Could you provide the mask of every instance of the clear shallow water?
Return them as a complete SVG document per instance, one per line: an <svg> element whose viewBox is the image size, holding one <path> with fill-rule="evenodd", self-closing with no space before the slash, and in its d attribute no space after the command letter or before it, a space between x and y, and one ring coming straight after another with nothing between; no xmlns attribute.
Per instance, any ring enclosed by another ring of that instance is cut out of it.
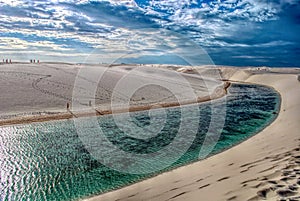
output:
<svg viewBox="0 0 300 201"><path fill-rule="evenodd" d="M124 186L150 176L150 174L141 175L121 173L104 166L90 155L77 134L73 121L69 120L24 125L0 127L0 165L1 169L0 200L75 200ZM261 86L232 84L227 99L225 124L218 142L211 154L218 153L243 141L261 130L275 119L280 105L280 95L272 89ZM98 117L99 122L107 138L115 145L127 152L141 154L153 153L170 144L177 134L181 111L177 108L169 108L166 113L167 119L164 127L158 135L148 140L138 140L125 135L115 124L111 116ZM168 169L183 165L198 160L200 149L209 126L211 111L211 103L220 108L223 104L221 100L206 104L187 106L191 111L198 107L200 112L199 119L190 119L189 123L199 122L199 130L190 148L181 158ZM149 117L145 111L130 114L135 123L141 126L149 125ZM159 109L156 114L160 118ZM151 164L145 164L148 169Z"/></svg>

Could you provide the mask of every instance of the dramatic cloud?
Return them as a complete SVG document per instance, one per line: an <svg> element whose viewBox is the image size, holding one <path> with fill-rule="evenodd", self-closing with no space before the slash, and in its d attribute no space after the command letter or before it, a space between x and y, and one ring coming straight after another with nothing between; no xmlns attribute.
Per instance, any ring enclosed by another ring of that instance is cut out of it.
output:
<svg viewBox="0 0 300 201"><path fill-rule="evenodd" d="M218 0L209 1L205 0L106 0L53 0L49 1L39 0L0 0L0 56L5 57L10 57L14 59L21 60L35 56L47 60L67 60L71 62L107 62L122 61L126 62L157 63L167 62L180 63L182 59L173 59L177 56L188 55L193 55L193 63L203 64L207 60L200 57L204 54L200 47L204 48L211 57L214 63L228 65L260 65L283 66L300 66L300 61L296 58L300 51L300 14L300 0L226 0L222 1ZM196 48L198 52L192 50ZM189 46L184 44L188 42Z"/></svg>

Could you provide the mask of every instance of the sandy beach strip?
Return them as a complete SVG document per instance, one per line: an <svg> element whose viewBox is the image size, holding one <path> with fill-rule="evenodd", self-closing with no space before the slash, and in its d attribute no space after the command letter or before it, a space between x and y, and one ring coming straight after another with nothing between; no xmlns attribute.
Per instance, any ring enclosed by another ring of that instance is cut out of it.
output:
<svg viewBox="0 0 300 201"><path fill-rule="evenodd" d="M202 103L221 98L227 94L227 90L230 86L230 82L226 81L223 86L215 89L213 93L209 96L198 97L196 100L188 100L181 102L165 102L150 104L146 104L134 106L127 108L119 108L112 111L109 104L106 103L107 109L99 108L92 108L88 111L82 110L84 111L77 111L75 112L71 110L66 112L48 113L43 113L39 115L33 115L29 114L25 115L13 115L10 118L0 119L0 126L20 124L25 124L37 122L41 122L59 120L76 118L94 116L99 116L106 115L114 113L115 114L127 112L134 112L148 110L156 108L162 108L175 107L198 103Z"/></svg>
<svg viewBox="0 0 300 201"><path fill-rule="evenodd" d="M233 81L249 82L255 84L260 84L272 87L280 93L282 99L280 112L276 120L270 125L258 134L244 142L228 150L204 160L185 166L115 191L110 192L87 199L88 201L107 200L128 200L132 201L149 200L153 201L176 200L183 200L196 201L203 200L207 201L230 200L274 200L292 198L296 200L300 200L300 126L300 83L297 79L297 74L291 74L271 73L251 74L245 71L241 70L230 76Z"/></svg>
<svg viewBox="0 0 300 201"><path fill-rule="evenodd" d="M0 90L3 94L0 98L0 126L16 124L23 124L46 121L67 119L90 116L112 114L111 103L114 92L118 96L113 102L120 106L112 108L114 113L147 110L159 107L172 107L203 102L222 97L227 94L226 90L230 85L227 81L222 82L218 77L211 76L211 73L205 75L205 71L212 71L203 68L203 75L176 72L176 68L171 70L161 67L151 67L135 65L122 65L109 68L99 65L95 66L87 65L86 66L57 63L52 63L30 64L23 63L19 64L9 64L0 66ZM131 84L140 87L141 83L148 84L147 86L136 90L132 97L116 88L117 84L127 77L130 83L122 83L126 85ZM92 78L91 74L102 75L101 79L97 82ZM80 106L72 107L72 101L80 101ZM172 92L162 86L172 86L175 90ZM192 97L188 94L192 89L195 95ZM87 72L88 75L80 75L82 71ZM67 109L66 104L71 104L69 111ZM74 97L74 91L81 98ZM91 86L96 88L96 91L91 90ZM178 102L176 95L182 99ZM92 105L88 104L93 101ZM147 83L155 83L150 85ZM129 103L129 107L125 105Z"/></svg>

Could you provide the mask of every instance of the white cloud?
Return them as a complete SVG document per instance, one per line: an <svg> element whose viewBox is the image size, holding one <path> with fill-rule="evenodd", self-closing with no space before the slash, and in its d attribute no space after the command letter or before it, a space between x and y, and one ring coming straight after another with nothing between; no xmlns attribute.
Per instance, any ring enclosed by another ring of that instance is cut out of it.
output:
<svg viewBox="0 0 300 201"><path fill-rule="evenodd" d="M256 56L246 55L243 55L239 56L232 56L232 58L247 59L271 59L275 57L260 56Z"/></svg>
<svg viewBox="0 0 300 201"><path fill-rule="evenodd" d="M95 12L90 12L87 10L80 10L78 4L88 4L90 0L53 0L49 1L11 0L0 0L0 33L6 36L10 36L16 34L23 36L23 39L15 37L0 37L0 49L18 50L23 50L48 49L49 54L57 56L59 55L72 54L76 52L87 51L94 47L104 54L118 54L121 52L145 52L156 49L161 50L172 48L177 49L179 35L173 39L172 37L175 33L160 36L159 31L148 31L135 29L130 22L123 22L122 16L127 17L128 11L123 7L118 16L107 13L105 9ZM280 0L282 5L271 2L264 1L242 0L229 0L221 1L217 0L206 3L199 4L194 0L152 0L146 5L139 8L134 0L95 0L92 2L109 2L111 6L127 6L133 19L137 16L143 12L147 20L151 20L154 25L173 30L186 34L202 46L209 47L271 47L276 46L289 45L289 42L276 40L269 42L254 44L248 44L241 42L228 42L220 40L220 38L232 38L238 36L241 31L241 27L249 29L256 29L253 24L257 24L267 21L277 19L283 4L292 4L296 2L295 0ZM56 39L62 41L74 41L75 45L69 42L67 47L53 42L48 42ZM43 38L44 42L28 42L25 38L32 37ZM150 21L141 21L142 26ZM6 6L11 6L10 10L7 10ZM112 9L108 5L107 9Z"/></svg>
<svg viewBox="0 0 300 201"><path fill-rule="evenodd" d="M58 45L52 42L48 41L39 41L31 42L17 38L13 37L0 37L0 49L19 50L23 50L35 48L45 48L49 50L62 51L68 51L72 50L72 49L64 47L63 45Z"/></svg>
<svg viewBox="0 0 300 201"><path fill-rule="evenodd" d="M24 1L20 0L0 0L0 6L3 5L8 5L13 7L22 6L24 3Z"/></svg>

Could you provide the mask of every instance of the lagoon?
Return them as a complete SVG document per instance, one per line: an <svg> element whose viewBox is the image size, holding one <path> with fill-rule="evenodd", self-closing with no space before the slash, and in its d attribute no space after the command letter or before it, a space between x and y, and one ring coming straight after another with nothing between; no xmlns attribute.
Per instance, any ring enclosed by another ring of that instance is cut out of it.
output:
<svg viewBox="0 0 300 201"><path fill-rule="evenodd" d="M0 137L1 195L0 200L76 200L122 187L160 173L198 160L223 151L247 139L262 130L276 118L280 107L280 95L272 89L264 86L245 84L232 84L226 99L221 99L207 103L185 106L188 111L194 112L196 108L199 113L198 118L190 118L186 123L192 125L198 124L198 129L189 148L178 160L164 169L149 174L132 174L115 170L102 164L91 155L87 146L82 140L82 136L78 135L74 121L70 120L57 121L0 127ZM177 107L173 108L155 110L152 115L158 119L166 116L163 127L157 135L146 140L133 138L122 131L116 124L112 115L96 117L103 133L111 143L118 147L124 152L138 154L152 154L171 144L177 134L181 118L181 110ZM206 136L215 134L210 127L212 108L218 109L226 107L226 116L215 119L226 119L221 130L214 130L221 133L216 144L208 155L201 156L201 149ZM148 111L131 113L131 121L142 128L147 126L151 123ZM122 161L119 166L130 167L130 161ZM141 168L150 169L152 164L145 163ZM107 153L105 160L111 160L112 154ZM89 129L89 136L98 134ZM188 136L190 131L186 130L184 135ZM189 141L190 137L182 138ZM90 122L85 117L84 122ZM159 164L163 161L155 161Z"/></svg>

